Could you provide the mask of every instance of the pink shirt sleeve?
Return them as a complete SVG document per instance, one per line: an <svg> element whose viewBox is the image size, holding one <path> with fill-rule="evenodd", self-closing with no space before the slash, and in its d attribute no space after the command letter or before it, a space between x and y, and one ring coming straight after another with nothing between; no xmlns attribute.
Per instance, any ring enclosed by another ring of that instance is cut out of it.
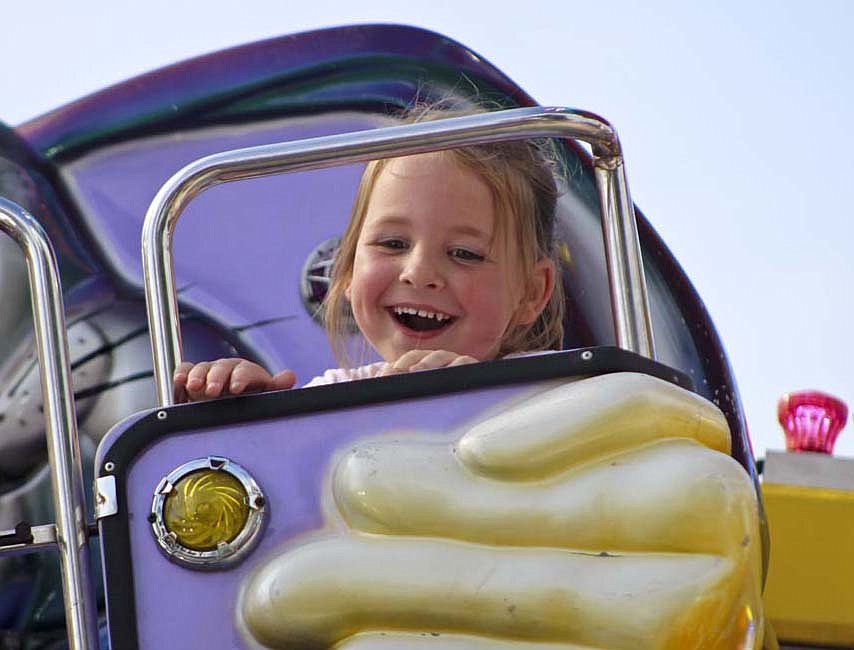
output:
<svg viewBox="0 0 854 650"><path fill-rule="evenodd" d="M315 377L302 387L311 387L376 377L386 363L381 361L353 368L340 368L328 369L321 375ZM506 359L547 354L556 352L552 350L541 351L513 353L503 357Z"/></svg>
<svg viewBox="0 0 854 650"><path fill-rule="evenodd" d="M386 362L378 362L354 368L340 368L328 369L321 375L315 377L302 387L312 387L362 379L372 378L378 375L378 374Z"/></svg>

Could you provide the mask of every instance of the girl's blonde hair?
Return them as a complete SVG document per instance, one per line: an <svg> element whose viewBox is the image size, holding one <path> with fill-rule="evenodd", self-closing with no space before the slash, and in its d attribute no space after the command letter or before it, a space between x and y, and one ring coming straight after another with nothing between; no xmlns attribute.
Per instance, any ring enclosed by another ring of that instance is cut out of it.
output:
<svg viewBox="0 0 854 650"><path fill-rule="evenodd" d="M496 235L501 234L509 252L518 254L526 295L535 290L533 284L534 266L542 259L552 259L556 272L554 290L538 318L529 325L510 325L504 334L498 353L499 357L516 352L561 349L563 337L564 296L559 263L554 251L553 232L558 191L554 171L557 159L549 143L525 141L510 141L446 150L440 153L451 157L454 162L478 175L489 187L496 210ZM368 162L360 182L350 220L336 253L329 290L323 302L324 321L335 358L345 367L349 366L346 342L353 329L353 322L345 292L352 278L357 243L367 212L371 195L379 176L393 158ZM410 122L432 120L475 113L421 108Z"/></svg>

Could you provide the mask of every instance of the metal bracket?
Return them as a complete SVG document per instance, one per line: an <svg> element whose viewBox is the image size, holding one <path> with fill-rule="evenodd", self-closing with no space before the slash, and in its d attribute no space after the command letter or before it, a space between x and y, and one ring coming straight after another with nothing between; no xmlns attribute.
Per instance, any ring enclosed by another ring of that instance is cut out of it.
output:
<svg viewBox="0 0 854 650"><path fill-rule="evenodd" d="M118 513L118 506L116 494L116 483L114 475L106 475L97 478L95 482L95 518L98 520Z"/></svg>
<svg viewBox="0 0 854 650"><path fill-rule="evenodd" d="M0 556L24 554L42 551L50 547L55 547L57 542L56 533L56 526L52 524L33 526L26 522L21 522L12 530L0 531Z"/></svg>
<svg viewBox="0 0 854 650"><path fill-rule="evenodd" d="M23 544L31 544L33 540L32 526L27 522L19 522L13 531L7 531L0 533L0 546L11 546Z"/></svg>

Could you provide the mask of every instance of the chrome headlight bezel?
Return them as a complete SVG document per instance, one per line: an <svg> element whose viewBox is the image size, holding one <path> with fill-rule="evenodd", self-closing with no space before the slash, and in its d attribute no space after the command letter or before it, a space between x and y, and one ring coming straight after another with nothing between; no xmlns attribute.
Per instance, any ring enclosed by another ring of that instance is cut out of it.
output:
<svg viewBox="0 0 854 650"><path fill-rule="evenodd" d="M161 551L172 561L191 569L214 570L231 568L241 561L251 552L258 542L268 515L268 506L260 486L243 467L227 458L218 456L207 456L184 463L162 478L155 489L149 518L154 536ZM198 470L206 470L226 472L239 481L246 493L244 501L249 510L246 521L237 536L229 542L221 541L215 549L201 551L181 545L175 532L170 531L165 521L164 508L167 498L179 480Z"/></svg>

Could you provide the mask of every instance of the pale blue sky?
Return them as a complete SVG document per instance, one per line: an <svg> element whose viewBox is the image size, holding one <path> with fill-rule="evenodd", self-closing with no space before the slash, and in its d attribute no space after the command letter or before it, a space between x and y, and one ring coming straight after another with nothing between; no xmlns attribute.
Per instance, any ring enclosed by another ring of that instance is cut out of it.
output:
<svg viewBox="0 0 854 650"><path fill-rule="evenodd" d="M449 2L411 3L386 1L297 3L277 1L184 3L149 0L143 3L7 3L3 10L4 33L0 119L13 125L114 82L184 58L255 40L319 27L373 21L406 23L432 29L464 43L494 63L542 103L590 109L615 123L623 142L633 197L677 256L703 297L725 342L740 386L757 454L784 445L775 414L777 397L789 390L816 388L834 393L854 406L853 354L847 340L854 314L854 267L849 258L854 235L850 198L854 128L852 124L854 2L845 0L806 2L580 2ZM854 457L854 428L849 421L836 450Z"/></svg>

